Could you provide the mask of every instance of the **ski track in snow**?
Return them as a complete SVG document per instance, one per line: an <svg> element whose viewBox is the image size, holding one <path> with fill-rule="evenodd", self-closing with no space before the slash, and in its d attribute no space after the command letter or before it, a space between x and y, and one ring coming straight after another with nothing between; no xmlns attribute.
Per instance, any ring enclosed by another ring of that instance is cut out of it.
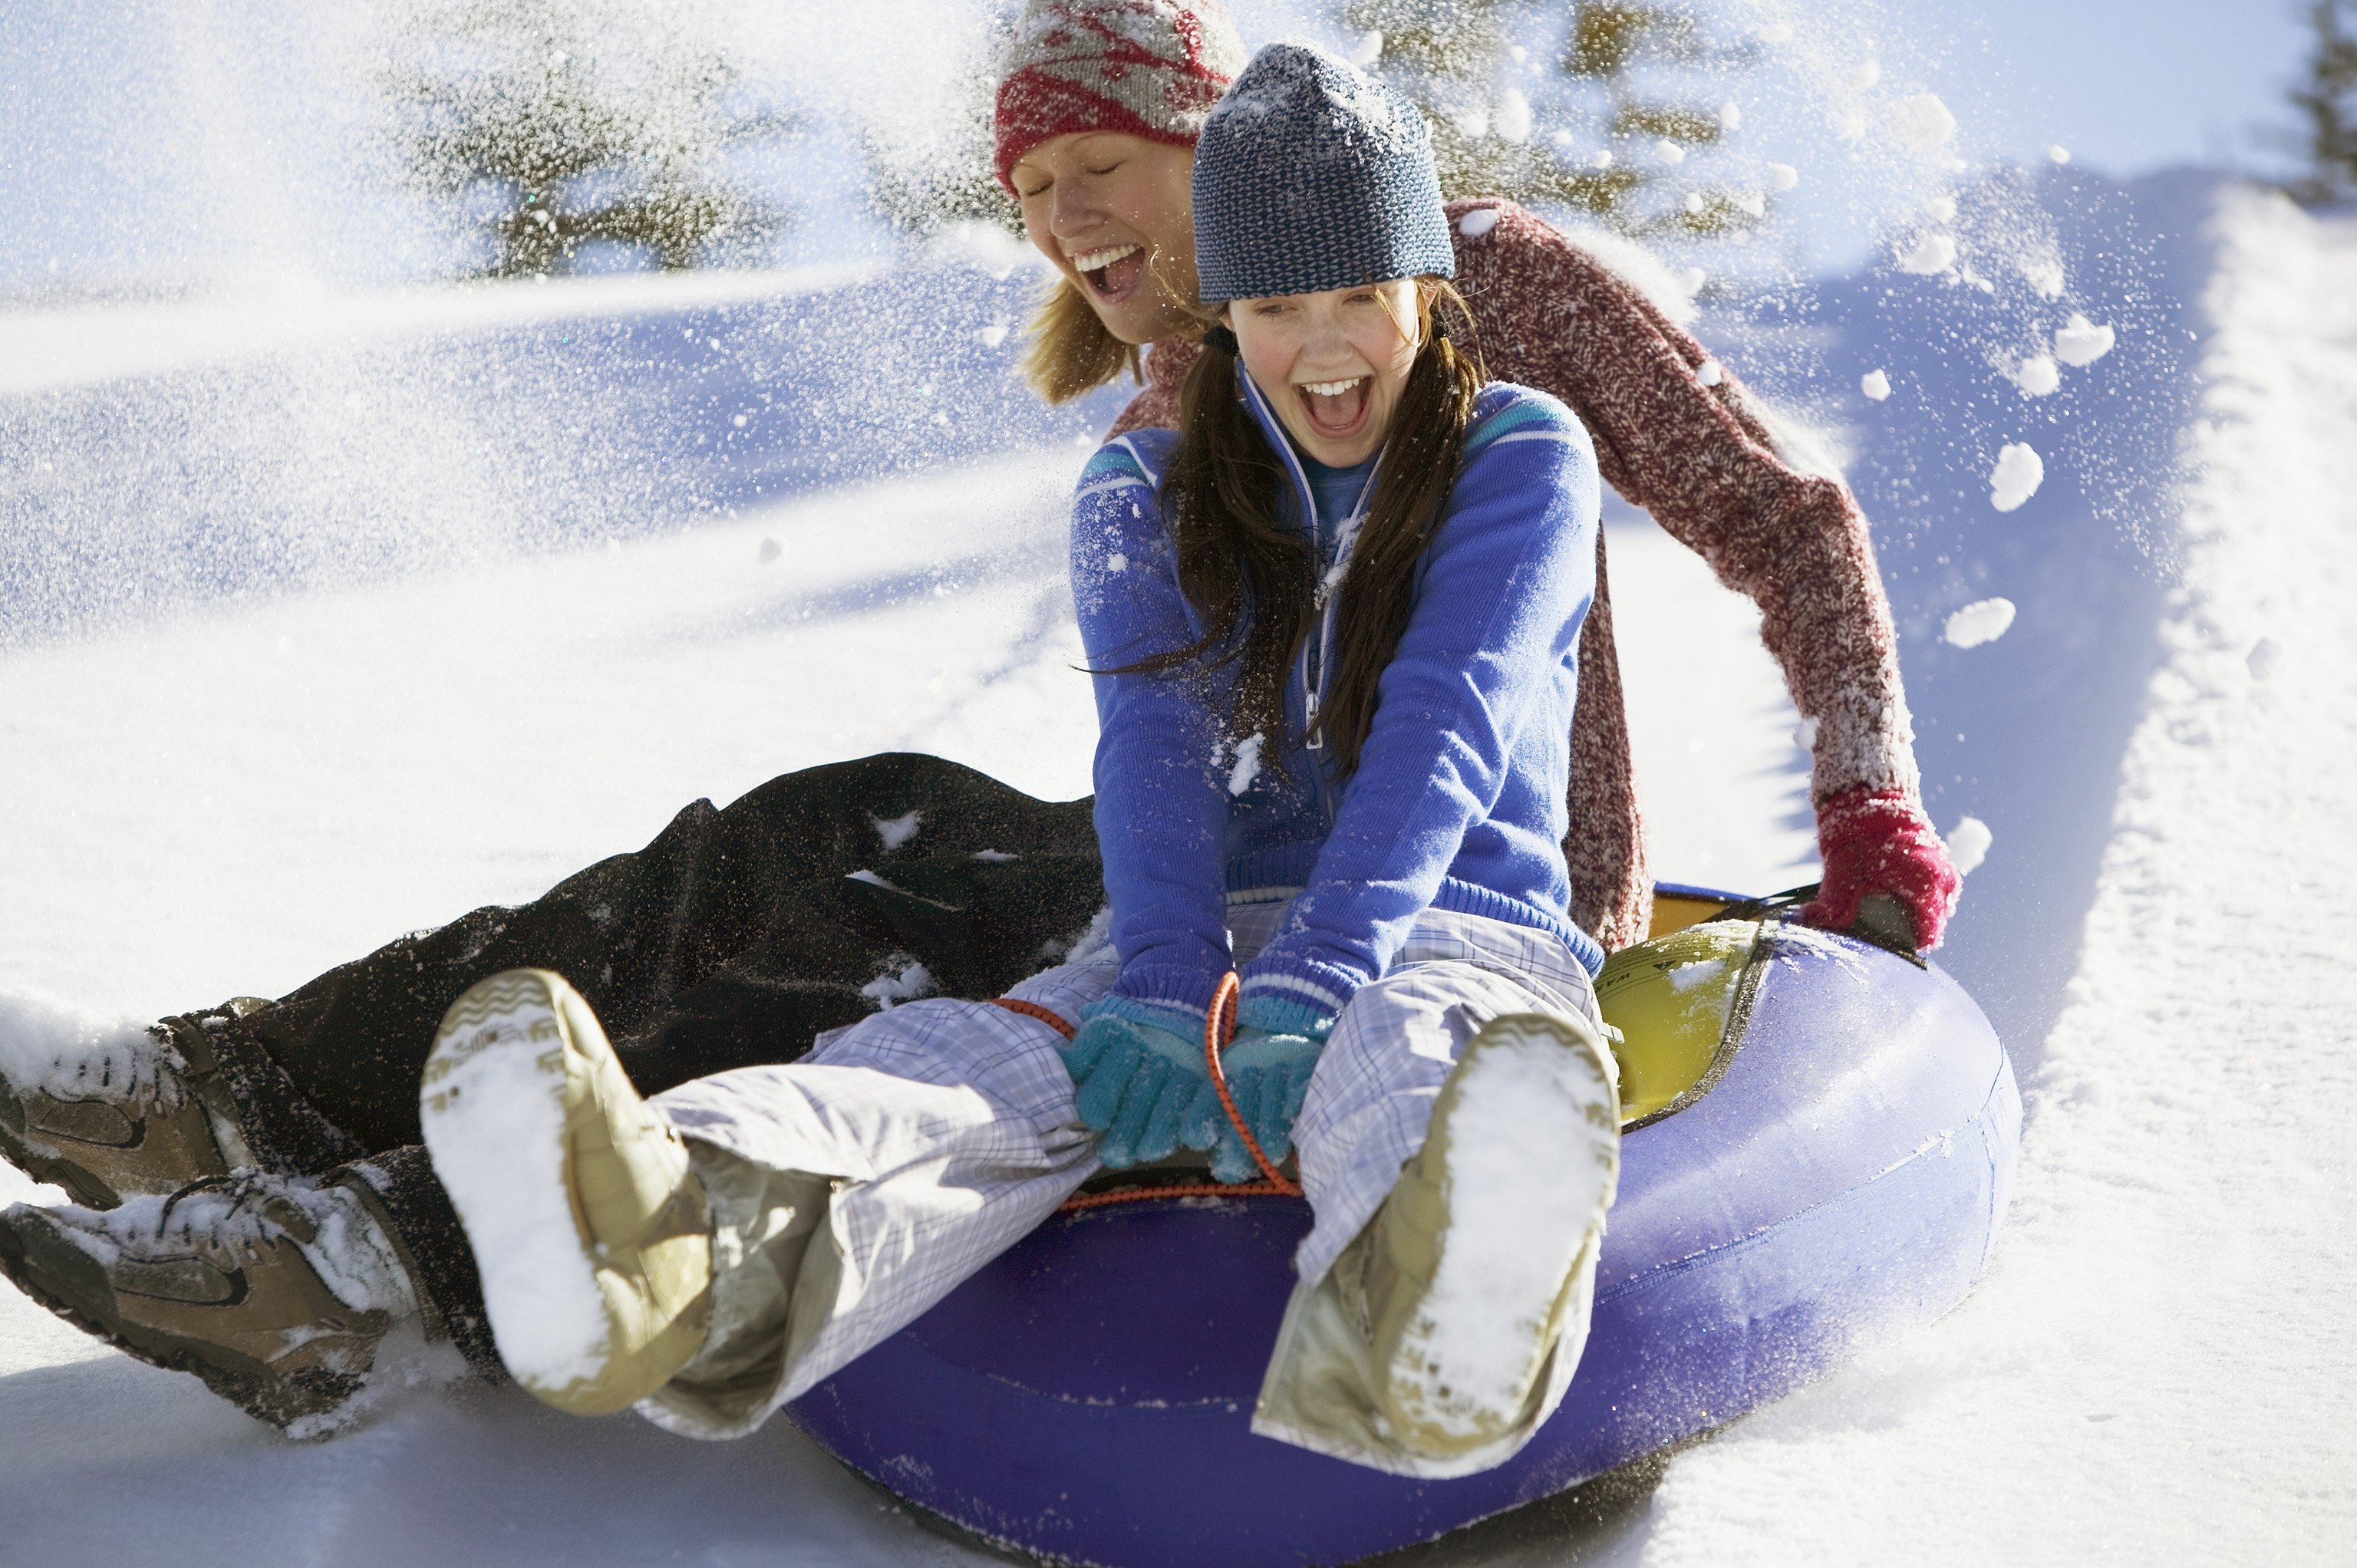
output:
<svg viewBox="0 0 2357 1568"><path fill-rule="evenodd" d="M2074 978L2050 1034L2018 1043L2031 1112L2012 1217L1982 1288L1951 1317L1640 1473L1388 1561L1420 1564L2331 1561L2357 1530L2347 1303L2357 1040L2336 985L2357 915L2357 843L2344 802L2357 755L2357 332L2315 302L2357 295L2357 231L2241 195L2223 209L2201 422L2188 434L2182 575L2134 731ZM595 857L643 842L693 797L726 800L783 769L894 746L939 750L1048 797L1084 791L1094 725L1061 592L1061 499L1078 455L1064 449L972 470L806 497L728 524L604 549L264 602L0 654L0 756L39 758L1 772L0 977L149 1015L240 992L278 993L404 929L534 893ZM779 1423L738 1444L687 1443L629 1417L577 1423L507 1389L414 1398L333 1444L289 1445L183 1377L136 1365L0 1291L0 1560L67 1563L973 1563ZM1609 547L1639 767L1661 875L1751 888L1808 876L1792 718L1747 610L1648 523L1616 521Z"/></svg>

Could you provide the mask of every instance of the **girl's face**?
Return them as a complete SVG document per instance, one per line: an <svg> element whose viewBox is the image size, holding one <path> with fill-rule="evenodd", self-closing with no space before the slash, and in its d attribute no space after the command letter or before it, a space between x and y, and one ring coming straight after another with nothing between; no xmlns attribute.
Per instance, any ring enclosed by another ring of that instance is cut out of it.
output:
<svg viewBox="0 0 2357 1568"><path fill-rule="evenodd" d="M1330 467L1350 467L1372 456L1381 446L1422 342L1417 279L1404 279L1316 293L1236 300L1223 316L1236 338L1244 367L1293 438L1308 455Z"/></svg>
<svg viewBox="0 0 2357 1568"><path fill-rule="evenodd" d="M1029 241L1079 288L1112 335L1128 344L1146 344L1187 328L1196 286L1190 200L1192 148L1115 132L1065 133L1033 148L1009 170Z"/></svg>

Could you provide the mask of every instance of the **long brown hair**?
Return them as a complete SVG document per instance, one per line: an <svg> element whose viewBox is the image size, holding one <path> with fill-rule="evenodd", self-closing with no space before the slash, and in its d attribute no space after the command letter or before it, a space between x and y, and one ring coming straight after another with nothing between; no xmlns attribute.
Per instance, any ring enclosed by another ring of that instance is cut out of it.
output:
<svg viewBox="0 0 2357 1568"><path fill-rule="evenodd" d="M1236 358L1209 342L1180 391L1180 439L1163 483L1171 509L1180 587L1207 628L1197 643L1126 666L1124 671L1152 672L1206 659L1215 665L1242 660L1226 721L1231 740L1265 736L1264 757L1281 777L1285 736L1283 696L1288 668L1315 616L1316 568L1310 540L1284 527L1280 507L1286 468L1239 394ZM1381 449L1376 488L1341 580L1327 697L1311 727L1344 777L1354 770L1373 722L1379 677L1394 654L1408 620L1415 569L1441 520L1461 461L1474 399L1485 377L1470 342L1471 318L1463 299L1445 279L1426 277L1417 291L1417 323L1424 337ZM1434 330L1442 309L1452 318L1444 331Z"/></svg>

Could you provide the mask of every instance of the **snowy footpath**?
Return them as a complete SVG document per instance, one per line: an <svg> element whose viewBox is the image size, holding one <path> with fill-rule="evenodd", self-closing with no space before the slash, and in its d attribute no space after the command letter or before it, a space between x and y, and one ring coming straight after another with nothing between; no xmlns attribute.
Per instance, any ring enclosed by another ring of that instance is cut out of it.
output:
<svg viewBox="0 0 2357 1568"><path fill-rule="evenodd" d="M2357 1031L2343 996L2357 932L2357 233L2250 196L2224 204L2159 667L2139 700L2074 980L2026 1086L2030 1115L2013 1216L1981 1290L1944 1321L1636 1474L1408 1554L1401 1564L2334 1562L2357 1540L2357 1349L2351 1346ZM1061 587L1060 509L1076 455L1065 449L984 467L809 496L725 525L550 558L242 606L0 653L0 976L149 1014L289 987L399 931L532 894L594 857L645 841L688 799L726 800L786 768L896 746L942 751L1045 796L1084 791L1093 725ZM721 1568L986 1561L928 1530L779 1423L752 1440L708 1446L628 1419L573 1422L507 1390L417 1397L333 1444L290 1445L180 1377L143 1368L0 1294L0 1563L122 1565L689 1563ZM1747 609L1646 524L1613 533L1614 595L1660 873L1759 889L1807 879L1792 721Z"/></svg>

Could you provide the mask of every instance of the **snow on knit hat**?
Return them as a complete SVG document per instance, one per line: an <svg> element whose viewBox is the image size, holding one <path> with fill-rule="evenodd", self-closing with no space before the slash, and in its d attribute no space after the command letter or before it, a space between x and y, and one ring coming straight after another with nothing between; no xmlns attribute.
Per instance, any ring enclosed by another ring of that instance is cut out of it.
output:
<svg viewBox="0 0 2357 1568"><path fill-rule="evenodd" d="M1454 277L1455 257L1425 121L1414 102L1361 70L1313 48L1278 43L1258 53L1203 125L1193 167L1193 219L1201 299L1206 303L1318 291L1425 274Z"/></svg>
<svg viewBox="0 0 2357 1568"><path fill-rule="evenodd" d="M996 100L996 175L1010 190L1012 166L1039 143L1067 133L1113 130L1178 145L1194 143L1211 109L1245 63L1247 53L1232 23L1215 0L1029 0L1017 25L1013 51Z"/></svg>

